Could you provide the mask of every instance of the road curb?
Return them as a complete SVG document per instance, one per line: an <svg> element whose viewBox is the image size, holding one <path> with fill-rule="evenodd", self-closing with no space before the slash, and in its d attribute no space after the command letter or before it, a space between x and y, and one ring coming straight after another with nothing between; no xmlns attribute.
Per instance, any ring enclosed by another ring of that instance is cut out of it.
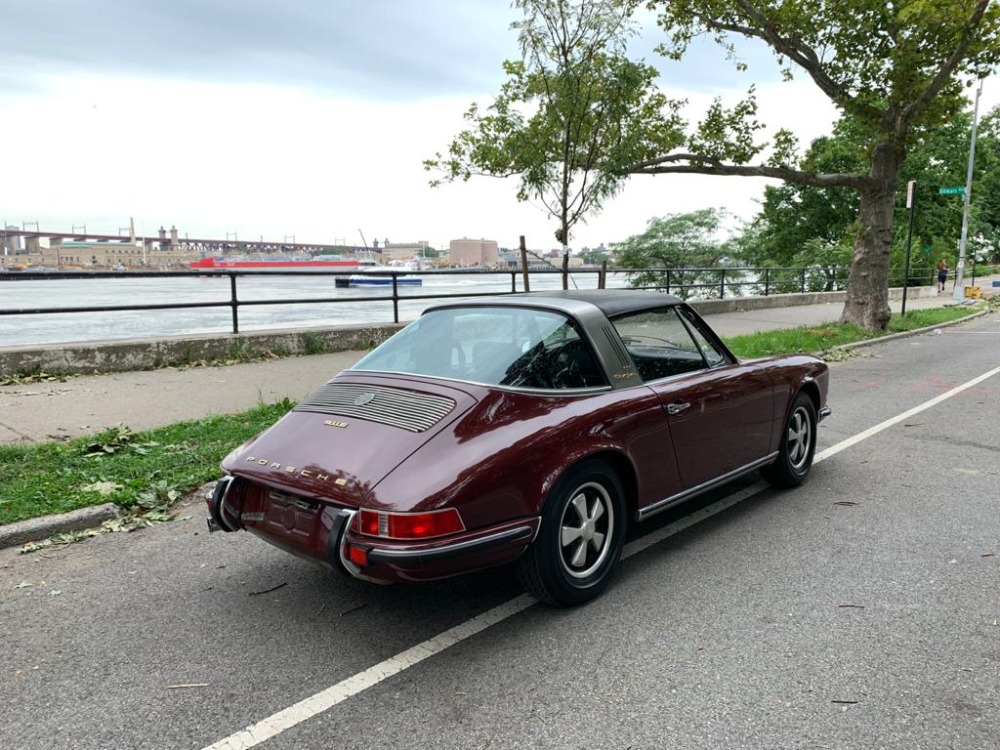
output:
<svg viewBox="0 0 1000 750"><path fill-rule="evenodd" d="M16 546L48 538L56 534L92 528L118 515L119 507L111 502L97 506L83 508L65 513L45 516L0 526L0 549Z"/></svg>
<svg viewBox="0 0 1000 750"><path fill-rule="evenodd" d="M886 342L933 332L934 330L956 326L989 314L991 310L987 309L955 320L944 322L926 327L861 341L838 345L831 347L830 351L843 350L849 350L866 347Z"/></svg>

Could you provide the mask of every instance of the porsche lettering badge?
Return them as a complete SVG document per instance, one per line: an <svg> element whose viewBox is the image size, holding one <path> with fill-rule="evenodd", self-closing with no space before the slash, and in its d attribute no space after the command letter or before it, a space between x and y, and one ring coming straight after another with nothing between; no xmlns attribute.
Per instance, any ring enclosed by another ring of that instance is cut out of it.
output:
<svg viewBox="0 0 1000 750"><path fill-rule="evenodd" d="M246 463L253 463L257 465L278 471L282 471L290 474L322 482L331 482L331 475L307 469L302 469L289 465L254 456L249 456L243 460Z"/></svg>

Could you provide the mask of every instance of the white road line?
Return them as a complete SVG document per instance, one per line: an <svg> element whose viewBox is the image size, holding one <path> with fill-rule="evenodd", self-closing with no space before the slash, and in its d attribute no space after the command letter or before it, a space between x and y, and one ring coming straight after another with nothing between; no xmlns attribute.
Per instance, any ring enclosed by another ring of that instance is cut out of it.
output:
<svg viewBox="0 0 1000 750"><path fill-rule="evenodd" d="M751 497L769 486L765 482L760 481L699 510L654 532L645 535L626 545L622 557L627 558L656 544L741 502Z"/></svg>
<svg viewBox="0 0 1000 750"><path fill-rule="evenodd" d="M977 385L1000 372L1000 366L977 377L903 413L889 419L816 454L814 463L822 461L911 417L941 403L966 390Z"/></svg>
<svg viewBox="0 0 1000 750"><path fill-rule="evenodd" d="M537 600L524 594L383 661L209 746L202 750L247 750L321 713L355 695L534 605ZM769 485L759 482L628 544L623 551L623 558L628 558L676 534L753 496ZM815 455L814 463L818 463L970 388L999 373L1000 366L924 403L841 442Z"/></svg>
<svg viewBox="0 0 1000 750"><path fill-rule="evenodd" d="M404 651L299 702L241 731L208 746L205 750L244 750L255 746L404 670L524 610L536 603L534 597L524 594Z"/></svg>

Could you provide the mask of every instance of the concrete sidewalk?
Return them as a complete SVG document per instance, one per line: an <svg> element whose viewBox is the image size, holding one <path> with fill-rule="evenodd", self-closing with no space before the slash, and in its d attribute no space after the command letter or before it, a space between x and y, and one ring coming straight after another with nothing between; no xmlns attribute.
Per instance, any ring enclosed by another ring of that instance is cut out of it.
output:
<svg viewBox="0 0 1000 750"><path fill-rule="evenodd" d="M94 433L122 423L137 431L215 414L240 412L262 402L271 403L286 397L298 401L340 371L350 366L364 354L358 350L332 354L303 356L219 367L155 370L72 377L62 381L0 386L0 443L34 443ZM844 306L840 302L706 315L708 322L723 338L762 331L837 321ZM953 304L950 293L936 296L907 299L907 311ZM893 311L900 311L900 300L890 302Z"/></svg>

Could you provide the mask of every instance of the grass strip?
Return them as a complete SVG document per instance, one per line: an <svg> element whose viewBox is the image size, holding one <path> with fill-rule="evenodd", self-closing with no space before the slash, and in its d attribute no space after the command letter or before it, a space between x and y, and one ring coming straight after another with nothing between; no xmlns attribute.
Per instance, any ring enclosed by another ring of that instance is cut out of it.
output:
<svg viewBox="0 0 1000 750"><path fill-rule="evenodd" d="M737 356L745 358L757 358L793 352L804 352L821 355L838 346L933 326L963 318L983 309L982 305L970 306L953 306L909 311L905 317L893 313L886 331L871 331L852 324L831 323L769 331L727 338L726 343Z"/></svg>
<svg viewBox="0 0 1000 750"><path fill-rule="evenodd" d="M219 476L220 460L235 447L272 424L295 405L287 399L274 404L263 404L236 415L220 415L140 432L133 432L123 425L92 436L34 445L0 445L0 524L112 502L126 509L143 503L152 490L157 497L179 496Z"/></svg>

